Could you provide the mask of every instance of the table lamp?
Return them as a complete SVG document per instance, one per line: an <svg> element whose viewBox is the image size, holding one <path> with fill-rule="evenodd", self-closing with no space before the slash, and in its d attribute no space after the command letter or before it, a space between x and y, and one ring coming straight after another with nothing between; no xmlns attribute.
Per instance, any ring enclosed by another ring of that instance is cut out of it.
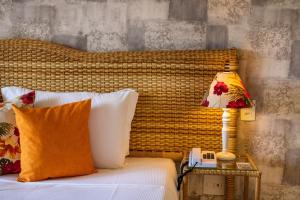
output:
<svg viewBox="0 0 300 200"><path fill-rule="evenodd" d="M253 104L250 98L250 96L239 76L236 72L221 72L216 75L211 84L209 89L206 93L202 101L201 105L206 107L215 108L223 108L222 123L222 152L216 153L218 160L234 160L236 156L232 153L228 151L228 134L233 131L237 131L235 127L236 119L231 120L231 113L232 109L236 109L252 107Z"/></svg>

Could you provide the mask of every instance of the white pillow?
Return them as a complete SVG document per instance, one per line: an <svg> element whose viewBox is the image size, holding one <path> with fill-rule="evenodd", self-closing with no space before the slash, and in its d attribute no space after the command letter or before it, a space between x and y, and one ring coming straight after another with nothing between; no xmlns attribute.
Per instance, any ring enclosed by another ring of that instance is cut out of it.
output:
<svg viewBox="0 0 300 200"><path fill-rule="evenodd" d="M50 107L64 104L91 98L92 100L92 105L89 122L91 146L95 167L100 168L118 168L124 166L125 156L129 154L129 143L131 127L131 123L134 115L138 97L138 93L131 89L124 89L119 91L110 93L71 92L58 92L36 91L35 107ZM3 100L14 98L32 90L16 87L6 87L1 89Z"/></svg>

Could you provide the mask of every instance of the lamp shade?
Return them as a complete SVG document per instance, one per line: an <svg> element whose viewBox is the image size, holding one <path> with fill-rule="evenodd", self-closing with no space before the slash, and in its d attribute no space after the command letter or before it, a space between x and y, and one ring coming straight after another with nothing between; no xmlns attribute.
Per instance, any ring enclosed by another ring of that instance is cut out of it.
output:
<svg viewBox="0 0 300 200"><path fill-rule="evenodd" d="M206 107L217 108L243 108L252 107L253 103L250 98L250 96L239 76L236 72L221 72L216 75L202 101L201 105Z"/></svg>

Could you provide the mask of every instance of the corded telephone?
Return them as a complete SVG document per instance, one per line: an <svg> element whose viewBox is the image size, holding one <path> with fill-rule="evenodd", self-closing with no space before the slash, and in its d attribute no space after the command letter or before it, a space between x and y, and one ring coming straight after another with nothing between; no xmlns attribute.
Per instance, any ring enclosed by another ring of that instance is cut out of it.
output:
<svg viewBox="0 0 300 200"><path fill-rule="evenodd" d="M193 148L189 155L189 159L188 163L187 161L182 164L180 168L180 175L178 176L177 183L177 190L180 191L180 187L183 180L184 176L191 172L194 168L200 167L207 168L216 168L217 166L217 161L216 156L214 151L201 151L201 149L199 148ZM186 165L188 165L190 168L188 170L184 171L183 170Z"/></svg>
<svg viewBox="0 0 300 200"><path fill-rule="evenodd" d="M213 168L217 167L217 161L216 156L214 151L201 151L201 149L199 148L193 148L189 155L189 167L200 167L209 168Z"/></svg>

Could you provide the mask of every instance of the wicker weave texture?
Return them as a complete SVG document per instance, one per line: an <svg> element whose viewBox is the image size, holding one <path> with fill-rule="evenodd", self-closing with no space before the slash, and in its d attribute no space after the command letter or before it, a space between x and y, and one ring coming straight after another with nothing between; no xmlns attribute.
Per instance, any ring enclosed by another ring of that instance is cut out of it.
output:
<svg viewBox="0 0 300 200"><path fill-rule="evenodd" d="M221 118L222 110L201 108L200 103L203 96L215 74L220 71L224 71L224 64L227 60L232 66L237 66L237 50L200 51L170 51L148 52L124 52L92 53L84 52L59 45L34 40L18 39L12 40L0 40L0 81L1 87L8 86L20 86L35 89L53 91L79 91L110 92L125 88L135 88L139 93L139 99L132 127L130 142L130 150L135 151L161 151L180 152L197 146L207 149L219 151L221 147ZM230 149L234 152L236 144L235 139L231 141Z"/></svg>

